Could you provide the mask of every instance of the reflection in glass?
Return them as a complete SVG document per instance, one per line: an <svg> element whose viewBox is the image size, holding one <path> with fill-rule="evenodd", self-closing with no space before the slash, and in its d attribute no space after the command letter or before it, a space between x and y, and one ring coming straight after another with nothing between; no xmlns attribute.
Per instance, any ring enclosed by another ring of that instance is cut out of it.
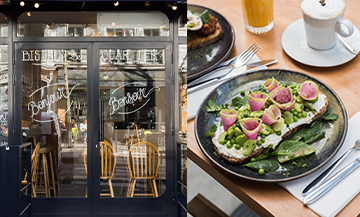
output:
<svg viewBox="0 0 360 217"><path fill-rule="evenodd" d="M160 12L154 12L150 11L144 12L63 12L39 12L34 11L30 12L25 12L18 18L17 31L17 37L30 37L34 36L41 37L136 37L169 36L169 21L166 15ZM43 17L47 17L45 23Z"/></svg>
<svg viewBox="0 0 360 217"><path fill-rule="evenodd" d="M178 21L178 36L187 36L187 28L186 30L187 17L186 10L180 17Z"/></svg>
<svg viewBox="0 0 360 217"><path fill-rule="evenodd" d="M0 37L8 37L8 22L7 18L4 14L0 13Z"/></svg>
<svg viewBox="0 0 360 217"><path fill-rule="evenodd" d="M86 159L84 153L86 149L87 125L87 73L86 50L75 49L67 50L35 50L22 50L22 116L23 142L31 142L33 147L33 156L32 160L34 176L33 181L33 187L35 190L31 196L35 197L86 197L87 181L85 161Z"/></svg>
<svg viewBox="0 0 360 217"><path fill-rule="evenodd" d="M187 139L187 93L186 95L187 87L187 44L179 44L179 62L178 66L179 86L179 111L180 109L179 116L179 128L180 130L179 135L179 139L181 147L181 163L180 161L181 167L181 181L182 185L181 189L182 193L186 195L187 193L186 184L187 186L187 147L186 143Z"/></svg>
<svg viewBox="0 0 360 217"><path fill-rule="evenodd" d="M165 54L163 49L141 49L137 50L129 49L102 49L100 53L100 98L104 100L104 131L105 139L104 143L108 144L112 147L111 154L117 157L114 173L111 179L111 183L108 183L108 179L101 180L101 196L126 197L156 197L164 192L166 187L165 121ZM142 35L142 30L137 33Z"/></svg>
<svg viewBox="0 0 360 217"><path fill-rule="evenodd" d="M8 45L0 45L0 146L4 146L8 145L8 81L9 83L8 76Z"/></svg>

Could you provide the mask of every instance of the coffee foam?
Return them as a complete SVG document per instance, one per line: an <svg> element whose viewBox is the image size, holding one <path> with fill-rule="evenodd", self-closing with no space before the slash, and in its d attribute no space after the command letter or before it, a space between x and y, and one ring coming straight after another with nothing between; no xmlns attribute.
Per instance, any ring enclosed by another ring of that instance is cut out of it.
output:
<svg viewBox="0 0 360 217"><path fill-rule="evenodd" d="M345 4L343 0L325 0L326 5L324 6L321 5L318 0L304 0L301 5L302 10L307 14L315 18L329 18L334 17L338 15L344 10L345 6Z"/></svg>

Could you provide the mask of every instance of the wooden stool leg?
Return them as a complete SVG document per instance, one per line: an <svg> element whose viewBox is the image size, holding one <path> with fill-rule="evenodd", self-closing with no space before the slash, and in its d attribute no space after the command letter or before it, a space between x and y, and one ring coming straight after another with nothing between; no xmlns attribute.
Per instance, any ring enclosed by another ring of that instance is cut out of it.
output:
<svg viewBox="0 0 360 217"><path fill-rule="evenodd" d="M42 154L43 158L43 163L44 175L45 189L46 197L47 197L51 196L49 195L50 193L48 182L49 182L48 177L48 171L47 162L46 155L44 154Z"/></svg>
<svg viewBox="0 0 360 217"><path fill-rule="evenodd" d="M109 184L111 197L114 197L114 193L111 179L109 179L108 182Z"/></svg>
<svg viewBox="0 0 360 217"><path fill-rule="evenodd" d="M54 197L57 197L57 194L55 184L55 180L54 169L53 164L52 153L50 152L49 151L50 165L52 180L52 186Z"/></svg>

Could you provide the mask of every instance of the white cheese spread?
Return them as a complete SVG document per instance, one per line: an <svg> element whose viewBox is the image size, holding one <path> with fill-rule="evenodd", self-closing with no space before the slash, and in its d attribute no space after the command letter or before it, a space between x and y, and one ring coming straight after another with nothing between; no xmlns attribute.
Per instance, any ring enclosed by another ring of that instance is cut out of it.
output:
<svg viewBox="0 0 360 217"><path fill-rule="evenodd" d="M265 142L260 145L259 147L257 144L254 150L257 150L261 148L266 148L270 146L268 145L272 145L274 149L281 141L283 139L280 137L292 129L300 125L306 124L310 124L312 122L314 115L312 112L307 112L308 116L304 118L299 118L297 122L291 123L288 128L285 123L283 127L281 130L282 134L280 136L275 133L269 135L265 137ZM223 144L218 143L218 140L219 136L224 130L223 126L220 126L215 133L215 136L212 140L213 143L217 148L220 153L226 156L231 157L240 158L244 158L243 152L243 148L240 148L240 150L237 150L233 147L229 149L226 146L226 144L222 145ZM326 95L322 94L319 94L318 101L314 103L309 103L310 107L311 106L318 112L324 107L326 103L325 98L326 100ZM244 108L245 107L241 107L240 110Z"/></svg>

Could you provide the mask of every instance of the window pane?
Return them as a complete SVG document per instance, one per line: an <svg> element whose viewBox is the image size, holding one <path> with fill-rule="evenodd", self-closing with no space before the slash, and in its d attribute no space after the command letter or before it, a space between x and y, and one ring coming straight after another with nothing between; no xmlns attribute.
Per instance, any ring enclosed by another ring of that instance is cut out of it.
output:
<svg viewBox="0 0 360 217"><path fill-rule="evenodd" d="M28 37L32 36L41 37L132 37L136 36L140 37L163 36L169 36L169 21L166 15L160 12L37 12L34 11L30 12L26 12L19 16L17 27L17 37Z"/></svg>
<svg viewBox="0 0 360 217"><path fill-rule="evenodd" d="M104 154L107 148L112 155L108 155L108 160L105 159L106 154L101 155L101 161L105 166L108 161L114 162L109 167L115 171L101 178L101 196L110 196L106 194L113 192L115 197L130 197L134 196L156 197L164 192L166 187L165 124L165 51L162 49L143 49L139 50L125 49L100 50L100 96L104 101L104 131L105 137L104 148L99 152ZM157 172L157 165L160 165Z"/></svg>
<svg viewBox="0 0 360 217"><path fill-rule="evenodd" d="M181 36L187 36L187 31L186 27L187 19L187 15L185 11L180 17L178 21L178 35Z"/></svg>
<svg viewBox="0 0 360 217"><path fill-rule="evenodd" d="M0 13L0 37L8 37L8 22L7 18L4 14Z"/></svg>
<svg viewBox="0 0 360 217"><path fill-rule="evenodd" d="M86 197L87 182L86 169L86 132L79 127L87 121L87 73L86 50L75 49L63 50L22 50L22 91L23 95L22 106L22 116L23 142L32 142L33 150L33 156L32 161L33 167L33 188L35 188L36 197Z"/></svg>
<svg viewBox="0 0 360 217"><path fill-rule="evenodd" d="M8 145L8 45L0 45L0 146L7 145Z"/></svg>

